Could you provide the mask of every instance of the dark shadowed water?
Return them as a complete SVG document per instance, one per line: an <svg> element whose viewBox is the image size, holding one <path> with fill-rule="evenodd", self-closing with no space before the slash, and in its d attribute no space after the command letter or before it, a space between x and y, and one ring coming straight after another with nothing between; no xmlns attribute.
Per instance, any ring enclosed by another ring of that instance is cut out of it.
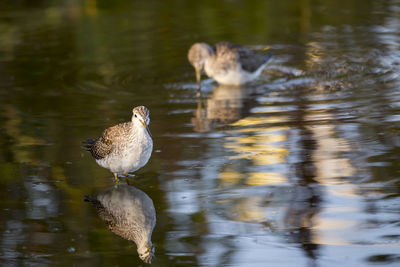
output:
<svg viewBox="0 0 400 267"><path fill-rule="evenodd" d="M114 185L113 176L109 171L98 166L90 155L81 148L81 141L88 137L96 137L107 127L130 119L133 106L144 105L150 109L154 149L150 162L130 179L130 184L146 193L153 201L158 219L152 236L156 257L152 266L400 266L400 0L296 1L108 1L104 0L68 1L5 1L0 2L0 266L147 266L138 257L135 244L109 231L92 206L83 201L85 195L101 193ZM187 61L186 54L191 44L198 41L213 43L223 40L246 45L256 50L274 52L274 59L258 82L241 87L220 86L210 79L203 79L202 95L197 97L194 71Z"/></svg>

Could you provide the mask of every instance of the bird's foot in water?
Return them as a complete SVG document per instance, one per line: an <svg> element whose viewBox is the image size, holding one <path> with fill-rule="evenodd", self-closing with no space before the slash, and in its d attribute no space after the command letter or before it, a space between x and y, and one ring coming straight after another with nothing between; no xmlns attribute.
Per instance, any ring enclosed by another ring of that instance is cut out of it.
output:
<svg viewBox="0 0 400 267"><path fill-rule="evenodd" d="M135 174L124 173L125 180L129 186L130 185L130 181L129 183L130 178L132 178L136 176Z"/></svg>
<svg viewBox="0 0 400 267"><path fill-rule="evenodd" d="M125 180L129 185L129 178L131 178L135 176L134 174L124 173ZM119 183L118 174L115 174L114 172L114 180L115 184L118 184Z"/></svg>
<svg viewBox="0 0 400 267"><path fill-rule="evenodd" d="M126 183L129 185L129 173L124 173Z"/></svg>

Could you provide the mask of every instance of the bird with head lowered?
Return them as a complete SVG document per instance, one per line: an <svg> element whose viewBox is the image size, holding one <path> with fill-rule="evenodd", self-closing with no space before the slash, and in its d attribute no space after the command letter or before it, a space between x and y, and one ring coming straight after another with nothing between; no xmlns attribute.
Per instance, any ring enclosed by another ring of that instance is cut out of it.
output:
<svg viewBox="0 0 400 267"><path fill-rule="evenodd" d="M199 89L200 85L201 73L203 71L209 76L221 84L232 85L240 85L254 80L259 77L260 74L272 57L272 53L264 54L256 53L245 47L227 42L220 42L213 46L211 46L205 43L196 43L192 45L188 52L188 59L190 63L194 68L196 73L196 81Z"/></svg>

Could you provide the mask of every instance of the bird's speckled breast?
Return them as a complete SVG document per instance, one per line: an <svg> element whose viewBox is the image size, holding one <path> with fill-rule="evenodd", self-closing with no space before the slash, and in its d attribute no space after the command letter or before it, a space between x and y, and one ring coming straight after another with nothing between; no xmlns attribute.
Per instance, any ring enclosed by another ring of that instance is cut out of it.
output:
<svg viewBox="0 0 400 267"><path fill-rule="evenodd" d="M131 133L128 138L128 141L117 143L112 153L106 158L97 161L98 164L105 168L109 168L112 173L122 174L135 171L142 167L147 163L150 158L152 152L153 146L153 142L151 138L144 127L140 127L142 128L136 129L135 133Z"/></svg>

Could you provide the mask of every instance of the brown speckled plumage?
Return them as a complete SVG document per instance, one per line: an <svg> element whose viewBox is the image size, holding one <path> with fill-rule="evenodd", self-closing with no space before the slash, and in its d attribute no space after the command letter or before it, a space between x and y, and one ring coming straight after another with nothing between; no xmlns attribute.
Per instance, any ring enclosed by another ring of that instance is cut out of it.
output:
<svg viewBox="0 0 400 267"><path fill-rule="evenodd" d="M215 54L212 58L213 64L219 69L224 69L235 68L239 63L243 69L249 72L254 72L267 61L271 58L271 54L264 55L256 53L249 49L245 47L227 42L220 42L215 45Z"/></svg>
<svg viewBox="0 0 400 267"><path fill-rule="evenodd" d="M111 187L105 191L96 195L91 195L85 196L84 200L91 203L95 208L100 218L104 220L109 230L115 234L125 239L132 241L136 243L139 256L145 263L151 263L154 256L154 248L152 247L151 236L156 223L156 215L153 202L147 194L140 190L132 186L124 184L120 184Z"/></svg>
<svg viewBox="0 0 400 267"><path fill-rule="evenodd" d="M86 150L90 152L95 159L101 159L105 157L112 152L112 150L116 147L114 144L124 140L129 134L130 129L132 126L132 122L125 122L108 128L104 130L101 136L95 140L88 138L86 141L87 144L85 146Z"/></svg>
<svg viewBox="0 0 400 267"><path fill-rule="evenodd" d="M135 171L145 165L150 157L153 145L151 135L148 126L150 121L148 108L141 106L133 108L132 113L132 121L121 123L105 129L100 137L96 139L88 138L84 146L85 149L90 152L100 166L110 169L116 178L118 174L124 174Z"/></svg>
<svg viewBox="0 0 400 267"><path fill-rule="evenodd" d="M227 42L221 42L213 46L203 43L196 43L189 49L188 56L188 60L195 69L198 77L195 78L199 80L199 71L204 69L208 76L213 78L222 84L242 84L254 79L259 75L266 64L272 57L272 53L264 54L256 53L245 47Z"/></svg>

